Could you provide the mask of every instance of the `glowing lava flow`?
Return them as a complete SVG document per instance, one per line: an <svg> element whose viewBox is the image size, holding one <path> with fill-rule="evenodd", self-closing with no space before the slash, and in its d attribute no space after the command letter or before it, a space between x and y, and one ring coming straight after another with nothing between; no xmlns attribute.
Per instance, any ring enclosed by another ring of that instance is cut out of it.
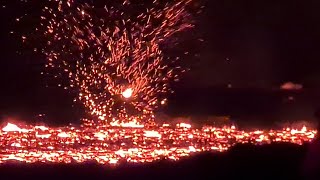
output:
<svg viewBox="0 0 320 180"><path fill-rule="evenodd" d="M90 128L83 127L79 128L72 127L56 128L51 128L43 126L28 126L20 127L14 124L8 123L0 132L0 162L3 163L12 160L20 161L29 163L40 162L70 163L75 162L96 161L102 164L116 164L120 161L135 162L137 163L150 162L163 158L176 160L196 152L209 151L225 151L237 143L247 143L262 144L274 142L288 142L298 144L310 141L314 138L317 132L313 130L304 127L300 130L288 128L280 130L258 131L240 131L233 126L220 128L208 126L205 126L199 129L192 128L190 124L182 123L172 127L168 124L164 124L154 129L147 129L142 126L133 126L127 125L127 128L116 126Z"/></svg>

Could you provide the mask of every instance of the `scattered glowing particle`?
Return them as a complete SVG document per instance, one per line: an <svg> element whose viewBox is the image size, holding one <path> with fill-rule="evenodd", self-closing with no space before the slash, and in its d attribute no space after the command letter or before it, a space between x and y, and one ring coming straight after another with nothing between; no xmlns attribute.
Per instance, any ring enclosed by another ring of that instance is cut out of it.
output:
<svg viewBox="0 0 320 180"><path fill-rule="evenodd" d="M167 100L165 99L161 101L161 105L165 105Z"/></svg>

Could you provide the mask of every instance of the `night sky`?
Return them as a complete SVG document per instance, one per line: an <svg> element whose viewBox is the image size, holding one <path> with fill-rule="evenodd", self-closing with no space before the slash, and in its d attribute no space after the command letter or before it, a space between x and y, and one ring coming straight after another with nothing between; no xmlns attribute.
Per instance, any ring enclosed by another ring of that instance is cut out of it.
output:
<svg viewBox="0 0 320 180"><path fill-rule="evenodd" d="M259 0L238 1L224 0L206 0L204 12L196 17L196 29L181 34L180 38L181 44L175 48L189 51L188 55L183 56L185 66L190 67L190 71L182 77L182 81L174 85L175 94L170 96L168 106L158 111L174 116L197 116L230 115L236 119L246 121L295 120L310 119L319 102L320 76L319 66L320 58L319 48L320 38L320 2L316 0L300 1L295 0L278 2ZM10 34L11 30L20 33L29 31L37 21L39 9L37 5L27 6L12 0L0 3L1 33L0 79L1 83L0 94L0 116L1 120L11 117L29 122L42 121L51 124L58 124L79 121L83 111L80 107L72 104L73 94L53 86L46 87L51 82L40 74L44 67L45 59L40 55L24 50L18 34ZM303 90L296 92L282 92L279 87L284 83L289 81L303 85ZM20 24L15 20L26 12L30 12L28 23ZM38 118L37 114L46 114L45 118ZM295 100L288 100L291 95ZM204 42L197 40L202 38Z"/></svg>

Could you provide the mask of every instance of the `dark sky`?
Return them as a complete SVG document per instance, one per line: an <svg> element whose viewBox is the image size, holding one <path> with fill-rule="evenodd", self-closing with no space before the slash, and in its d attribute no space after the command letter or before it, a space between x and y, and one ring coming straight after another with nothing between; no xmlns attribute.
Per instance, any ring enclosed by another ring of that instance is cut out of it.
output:
<svg viewBox="0 0 320 180"><path fill-rule="evenodd" d="M192 69L185 75L182 81L174 85L175 94L171 95L168 107L162 110L166 113L174 115L231 115L237 118L256 119L264 119L273 118L277 119L288 118L302 119L310 117L319 100L320 80L319 76L320 54L318 49L320 41L320 2L316 0L301 1L295 0L278 2L262 0L233 1L229 0L207 0L203 13L196 18L197 26L194 30L184 33L181 37L181 44L178 48L188 50L190 55L184 57L184 64ZM10 31L28 31L34 24L17 25L16 18L28 11L36 22L38 9L36 5L26 6L11 0L7 0L0 5L6 7L0 9L1 26L0 31L1 46L0 67L0 79L1 83L0 94L0 118L15 117L27 121L34 121L37 114L43 113L47 115L44 121L48 123L61 123L76 122L81 116L82 110L77 107L72 107L72 94L53 86L46 89L48 80L41 76L44 60L41 56L26 52L20 54L15 51L21 51L21 44L15 35L10 34ZM300 92L285 93L278 90L280 85L288 81L302 84L305 88ZM294 96L295 100L289 103L287 97ZM199 38L203 38L204 42L194 41ZM233 88L226 88L229 83Z"/></svg>
<svg viewBox="0 0 320 180"><path fill-rule="evenodd" d="M318 12L320 5L319 1L280 1L276 2L266 1L238 1L224 0L218 1L214 0L207 3L207 8L200 18L198 32L203 34L206 42L201 51L201 57L198 61L197 66L193 68L190 74L193 78L192 85L196 84L203 87L208 87L229 82L238 87L252 87L269 88L272 86L276 86L285 81L295 81L303 84L308 87L319 87L318 74L319 73L317 65L319 61L319 56L318 49L320 41L320 15Z"/></svg>

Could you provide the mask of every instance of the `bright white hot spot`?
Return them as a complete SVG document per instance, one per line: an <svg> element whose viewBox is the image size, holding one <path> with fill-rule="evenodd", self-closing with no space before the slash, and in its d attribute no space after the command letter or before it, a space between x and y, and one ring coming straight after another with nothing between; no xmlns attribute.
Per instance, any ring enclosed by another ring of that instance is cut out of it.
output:
<svg viewBox="0 0 320 180"><path fill-rule="evenodd" d="M131 97L133 92L132 88L127 88L126 90L122 92L122 96L127 99Z"/></svg>

